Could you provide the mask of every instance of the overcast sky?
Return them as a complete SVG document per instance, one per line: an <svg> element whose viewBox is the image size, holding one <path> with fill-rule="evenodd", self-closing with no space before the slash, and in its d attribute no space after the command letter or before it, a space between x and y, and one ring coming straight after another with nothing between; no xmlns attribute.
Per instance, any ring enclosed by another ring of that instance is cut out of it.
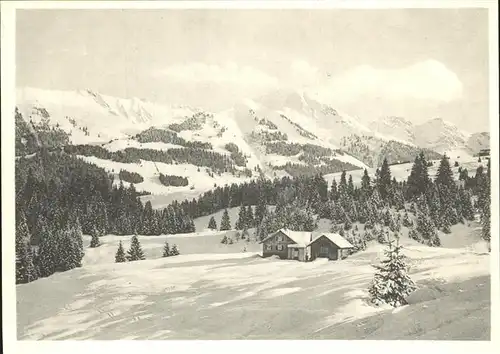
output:
<svg viewBox="0 0 500 354"><path fill-rule="evenodd" d="M438 116L472 132L488 129L488 15L485 9L337 10L215 10L17 10L17 86L70 90L89 88L102 93L123 97L137 97L153 101L193 105L215 110L228 108L242 98L255 96L279 88L299 88L318 95L325 102L367 121L383 116L403 116L416 123Z"/></svg>

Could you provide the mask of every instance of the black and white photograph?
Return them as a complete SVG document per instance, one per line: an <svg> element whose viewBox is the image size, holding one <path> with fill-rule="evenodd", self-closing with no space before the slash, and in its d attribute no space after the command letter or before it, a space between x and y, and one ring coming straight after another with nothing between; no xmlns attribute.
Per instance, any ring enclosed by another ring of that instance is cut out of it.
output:
<svg viewBox="0 0 500 354"><path fill-rule="evenodd" d="M178 2L115 2L107 9L94 0L79 8L65 1L33 3L34 8L2 1L2 281L4 309L10 312L9 332L15 341L271 340L494 341L498 290L498 65L497 1L477 1L478 6L453 7L453 1L442 2L447 6L411 7L335 7L281 6L236 6L239 2L196 2L184 7ZM320 350L336 352L336 341Z"/></svg>

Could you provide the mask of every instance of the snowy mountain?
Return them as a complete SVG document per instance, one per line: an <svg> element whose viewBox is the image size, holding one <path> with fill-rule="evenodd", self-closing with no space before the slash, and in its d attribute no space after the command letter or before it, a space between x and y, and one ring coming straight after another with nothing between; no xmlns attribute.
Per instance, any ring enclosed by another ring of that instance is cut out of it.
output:
<svg viewBox="0 0 500 354"><path fill-rule="evenodd" d="M124 99L101 94L90 90L68 91L53 91L31 88L17 89L16 143L17 155L30 154L29 145L63 148L115 174L118 183L118 173L122 170L139 175L133 182L139 191L145 191L169 199L194 197L215 186L246 181L262 174L268 178L322 173L323 175L379 166L386 156L391 164L412 161L422 147L432 147L427 151L429 159L437 159L440 155L431 149L445 149L445 145L461 146L467 137L446 123L439 121L415 127L402 118L394 117L386 118L376 124L364 125L360 120L323 103L311 95L298 90L284 89L273 91L259 97L243 100L228 110L213 113L192 107L155 103L136 98ZM166 185L158 179L162 174L183 178L181 185ZM444 133L449 139L441 139ZM68 143L76 147L68 149Z"/></svg>
<svg viewBox="0 0 500 354"><path fill-rule="evenodd" d="M415 143L415 136L414 127L412 123L404 118L402 117L391 116L387 117L382 117L380 120L371 122L368 126L375 132L381 133L391 137L405 141L409 143Z"/></svg>
<svg viewBox="0 0 500 354"><path fill-rule="evenodd" d="M460 129L450 122L446 121L441 118L434 118L420 124L415 125L406 119L401 117L382 117L382 118L369 124L370 128L374 131L391 137L397 139L411 143L423 148L427 148L442 153L450 154L457 151L461 151L471 155L478 152L482 148L489 147L489 133L485 132L471 134Z"/></svg>

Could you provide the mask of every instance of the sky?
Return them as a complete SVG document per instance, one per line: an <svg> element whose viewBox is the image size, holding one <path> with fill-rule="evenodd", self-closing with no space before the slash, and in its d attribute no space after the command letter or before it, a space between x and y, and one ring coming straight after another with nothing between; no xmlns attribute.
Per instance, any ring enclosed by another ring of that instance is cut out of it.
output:
<svg viewBox="0 0 500 354"><path fill-rule="evenodd" d="M62 90L90 89L105 94L121 97L136 97L150 101L197 106L213 111L228 109L243 99L260 96L274 90L304 90L336 108L367 122L385 116L402 116L417 124L438 116L470 132L489 130L488 113L488 14L486 9L390 9L268 10L216 9L194 10L18 10L16 36L17 87L33 87Z"/></svg>

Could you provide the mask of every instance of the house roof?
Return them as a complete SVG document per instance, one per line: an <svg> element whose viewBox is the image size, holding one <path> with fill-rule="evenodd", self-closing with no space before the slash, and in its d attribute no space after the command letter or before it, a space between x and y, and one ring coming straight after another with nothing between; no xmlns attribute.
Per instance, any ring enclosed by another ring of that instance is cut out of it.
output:
<svg viewBox="0 0 500 354"><path fill-rule="evenodd" d="M333 233L322 233L319 235L310 242L309 241L308 246L315 242L320 238L323 236L327 238L336 245L340 248L355 248L352 244L339 234Z"/></svg>
<svg viewBox="0 0 500 354"><path fill-rule="evenodd" d="M323 236L329 239L329 240L340 248L355 248L352 244L339 234L333 233L322 233L317 236L313 238L312 232L294 231L283 228L271 234L259 243L262 243L274 236L277 232L281 232L290 238L294 243L287 246L287 247L302 248L307 247L316 241Z"/></svg>
<svg viewBox="0 0 500 354"><path fill-rule="evenodd" d="M312 239L312 232L294 231L283 228L270 235L260 242L262 243L274 236L277 232L281 232L290 238L294 243L294 247L306 247L308 244Z"/></svg>

